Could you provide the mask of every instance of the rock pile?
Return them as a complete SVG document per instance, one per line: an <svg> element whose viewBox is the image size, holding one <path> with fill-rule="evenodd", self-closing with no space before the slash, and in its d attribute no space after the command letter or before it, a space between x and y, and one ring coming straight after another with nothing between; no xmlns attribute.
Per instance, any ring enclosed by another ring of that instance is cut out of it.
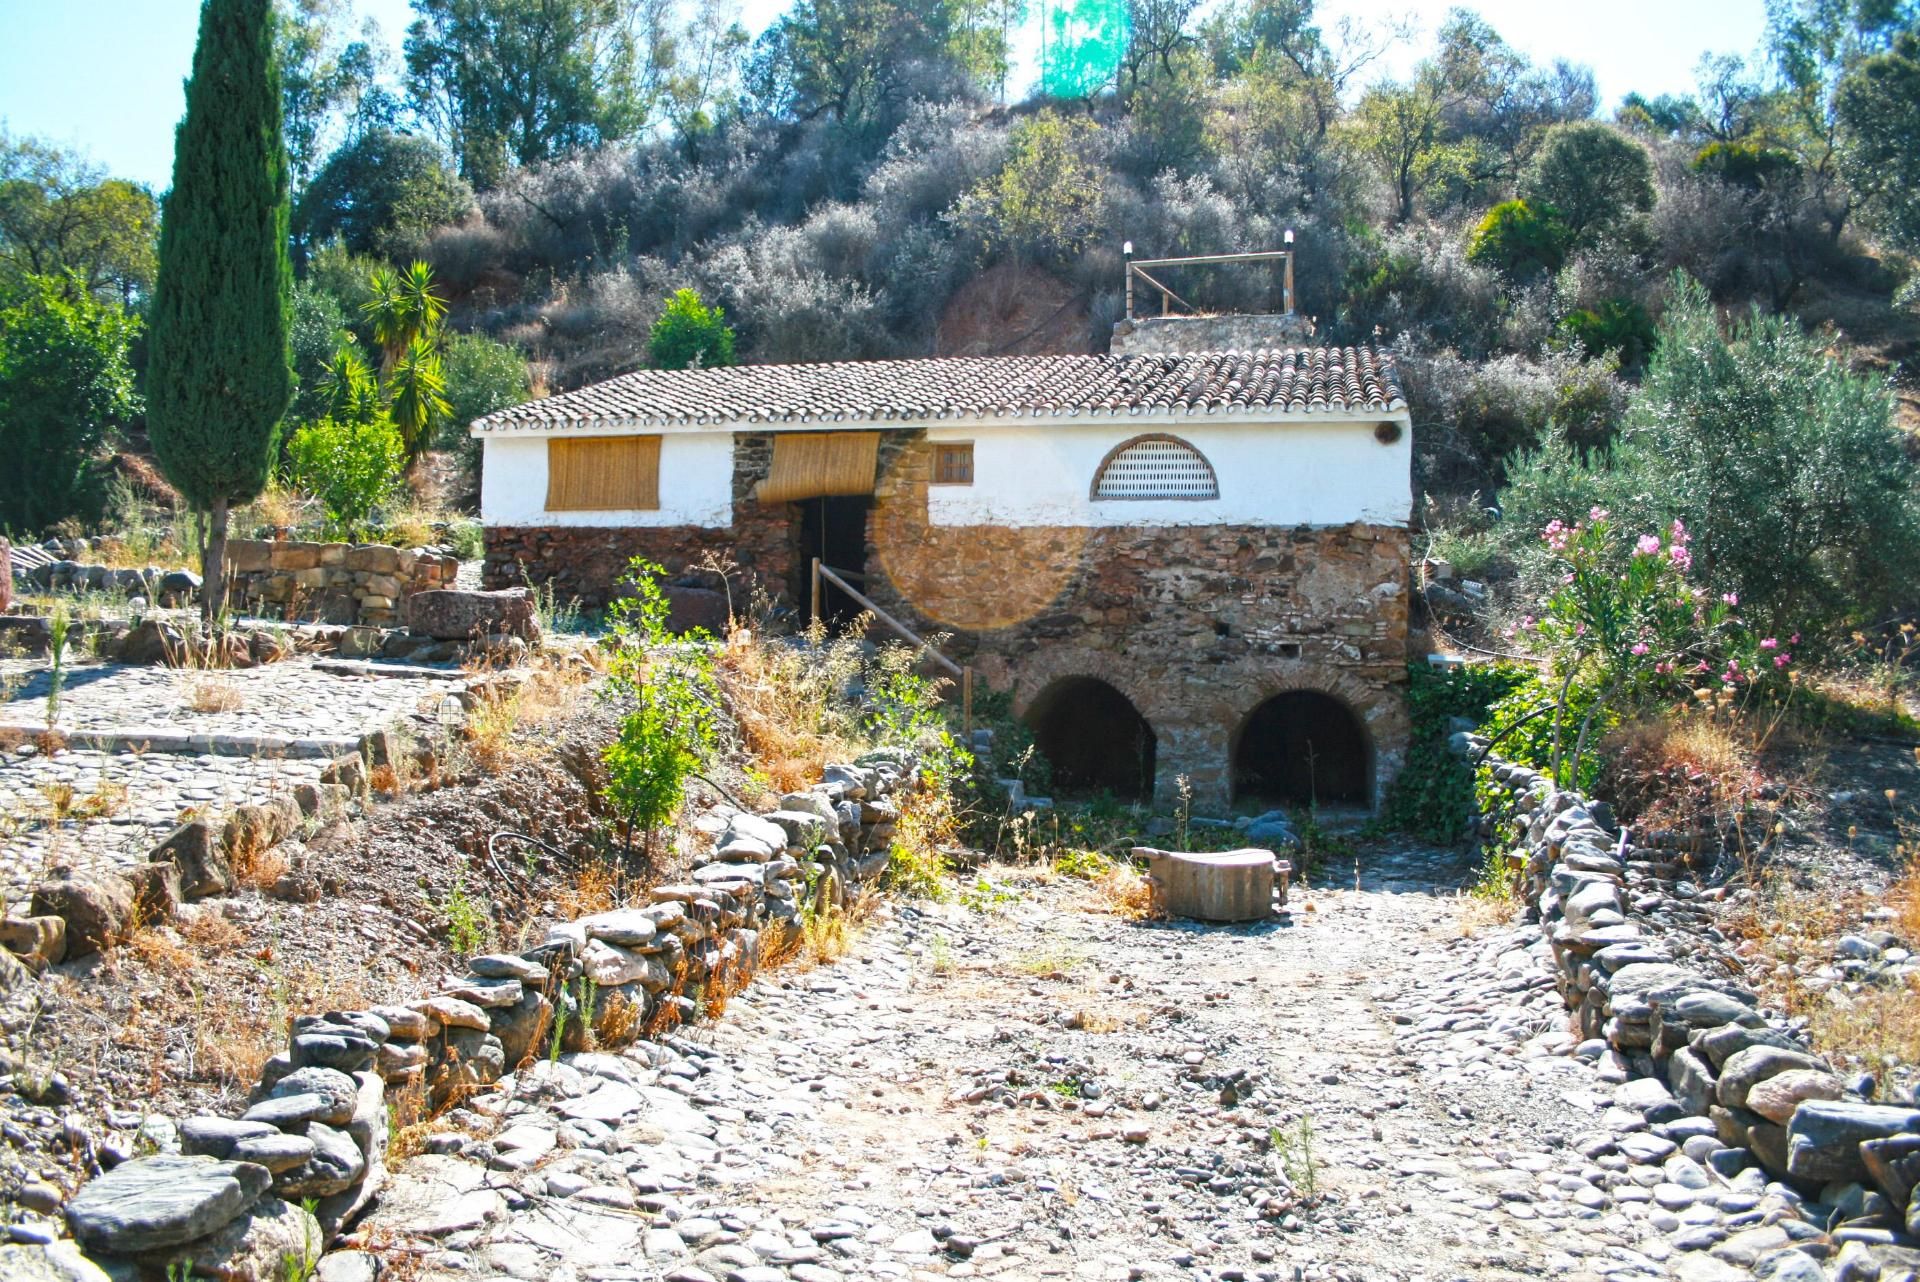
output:
<svg viewBox="0 0 1920 1282"><path fill-rule="evenodd" d="M1712 918L1710 903L1673 850L1635 843L1614 825L1606 805L1553 787L1539 772L1495 759L1488 765L1509 803L1504 814L1482 816L1483 836L1517 842L1514 857L1524 903L1550 942L1557 986L1583 1037L1576 1053L1590 1060L1614 1054L1634 1079L1621 1088L1627 1105L1668 1130L1669 1138L1644 1137L1664 1150L1653 1158L1667 1161L1683 1146L1670 1136L1680 1127L1686 1157L1726 1180L1755 1165L1806 1197L1800 1214L1829 1230L1831 1242L1877 1253L1881 1263L1847 1276L1894 1276L1877 1270L1920 1267L1920 1200L1911 1196L1920 1172L1920 1100L1873 1101L1873 1078L1844 1079L1808 1047L1798 1024L1761 1006L1754 992L1732 979L1743 970ZM1455 750L1478 756L1486 741L1464 733L1455 737Z"/></svg>
<svg viewBox="0 0 1920 1282"><path fill-rule="evenodd" d="M299 1016L291 1022L288 1046L265 1063L249 1109L239 1118L191 1117L157 1154L125 1160L82 1188L64 1207L67 1226L89 1255L108 1266L123 1260L157 1273L186 1262L196 1274L243 1282L280 1278L289 1259L307 1269L377 1193L385 1176L390 1100L401 1117L450 1103L525 1063L585 1049L589 1027L603 1045L668 1033L711 997L722 997L751 980L769 934L797 932L808 904L834 898L885 868L897 814L894 794L920 783L917 758L905 750L883 750L825 770L825 779L764 816L724 807L702 819L713 846L683 884L654 887L645 902L557 925L539 945L521 954L479 955L435 994L407 1005ZM169 844L164 881L176 894L220 883L221 853L256 838L251 828L292 816L236 813L223 832L181 830ZM610 1080L568 1107L579 1118L630 1113L632 1088ZM510 1136L494 1141L511 1160ZM63 919L70 939L77 919Z"/></svg>

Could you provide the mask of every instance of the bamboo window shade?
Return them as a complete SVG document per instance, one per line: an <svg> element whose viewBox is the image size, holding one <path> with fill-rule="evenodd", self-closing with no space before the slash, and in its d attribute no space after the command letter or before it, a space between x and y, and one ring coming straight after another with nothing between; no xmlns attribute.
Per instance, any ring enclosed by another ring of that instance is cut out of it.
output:
<svg viewBox="0 0 1920 1282"><path fill-rule="evenodd" d="M548 485L546 507L548 511L658 510L659 506L660 435L553 440L548 441Z"/></svg>
<svg viewBox="0 0 1920 1282"><path fill-rule="evenodd" d="M757 498L766 503L795 501L814 497L871 494L875 486L879 432L844 432L810 433L783 433L774 437L770 474L757 488Z"/></svg>

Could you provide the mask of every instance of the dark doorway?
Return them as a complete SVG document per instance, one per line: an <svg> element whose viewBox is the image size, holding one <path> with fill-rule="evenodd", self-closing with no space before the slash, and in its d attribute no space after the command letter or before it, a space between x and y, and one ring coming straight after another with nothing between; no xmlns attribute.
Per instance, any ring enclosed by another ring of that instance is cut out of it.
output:
<svg viewBox="0 0 1920 1282"><path fill-rule="evenodd" d="M1311 690L1279 694L1258 706L1243 725L1233 752L1234 797L1282 805L1311 805L1327 803L1371 804L1369 756L1365 733L1348 707L1333 697Z"/></svg>
<svg viewBox="0 0 1920 1282"><path fill-rule="evenodd" d="M1102 680L1074 676L1052 684L1033 701L1023 719L1033 733L1036 746L1052 765L1055 791L1069 795L1108 792L1124 800L1140 800L1151 796L1154 780L1156 739L1150 726L1126 696Z"/></svg>
<svg viewBox="0 0 1920 1282"><path fill-rule="evenodd" d="M871 502L870 495L818 497L801 501L801 600L810 601L812 560L818 557L826 567L843 573L862 574L866 567L867 537L867 517ZM852 622L863 609L836 586L822 582L821 613L828 628L838 629ZM865 588L860 580L847 575L856 588Z"/></svg>

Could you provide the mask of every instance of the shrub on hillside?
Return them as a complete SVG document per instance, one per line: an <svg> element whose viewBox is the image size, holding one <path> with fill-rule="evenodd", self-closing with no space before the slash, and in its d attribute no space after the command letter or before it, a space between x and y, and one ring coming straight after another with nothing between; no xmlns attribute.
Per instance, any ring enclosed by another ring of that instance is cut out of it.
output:
<svg viewBox="0 0 1920 1282"><path fill-rule="evenodd" d="M1714 592L1737 594L1760 625L1778 629L1835 629L1879 616L1911 592L1911 568L1920 562L1920 495L1885 383L1851 373L1790 319L1753 313L1724 333L1704 288L1685 278L1678 280L1644 384L1632 401L1620 440L1609 454L1586 457L1558 444L1509 464L1513 484L1501 500L1517 541L1538 517L1565 514L1567 501L1596 503L1639 525L1657 529L1679 518L1694 535L1693 554Z"/></svg>
<svg viewBox="0 0 1920 1282"><path fill-rule="evenodd" d="M648 351L652 364L658 369L681 370L690 368L727 366L735 363L734 330L726 322L723 309L705 306L696 290L682 288L673 294L650 330Z"/></svg>
<svg viewBox="0 0 1920 1282"><path fill-rule="evenodd" d="M1468 241L1467 258L1472 263L1493 268L1519 279L1559 270L1574 239L1553 205L1515 198L1494 206L1476 225Z"/></svg>

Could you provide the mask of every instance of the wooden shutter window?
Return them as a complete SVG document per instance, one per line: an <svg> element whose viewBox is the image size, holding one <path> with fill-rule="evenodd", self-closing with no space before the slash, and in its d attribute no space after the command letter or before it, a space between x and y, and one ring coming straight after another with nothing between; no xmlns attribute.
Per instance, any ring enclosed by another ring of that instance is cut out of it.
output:
<svg viewBox="0 0 1920 1282"><path fill-rule="evenodd" d="M548 485L546 507L549 512L655 510L660 507L659 488L660 435L549 440L548 445Z"/></svg>
<svg viewBox="0 0 1920 1282"><path fill-rule="evenodd" d="M936 444L932 480L934 484L951 485L971 485L973 481L973 442Z"/></svg>

